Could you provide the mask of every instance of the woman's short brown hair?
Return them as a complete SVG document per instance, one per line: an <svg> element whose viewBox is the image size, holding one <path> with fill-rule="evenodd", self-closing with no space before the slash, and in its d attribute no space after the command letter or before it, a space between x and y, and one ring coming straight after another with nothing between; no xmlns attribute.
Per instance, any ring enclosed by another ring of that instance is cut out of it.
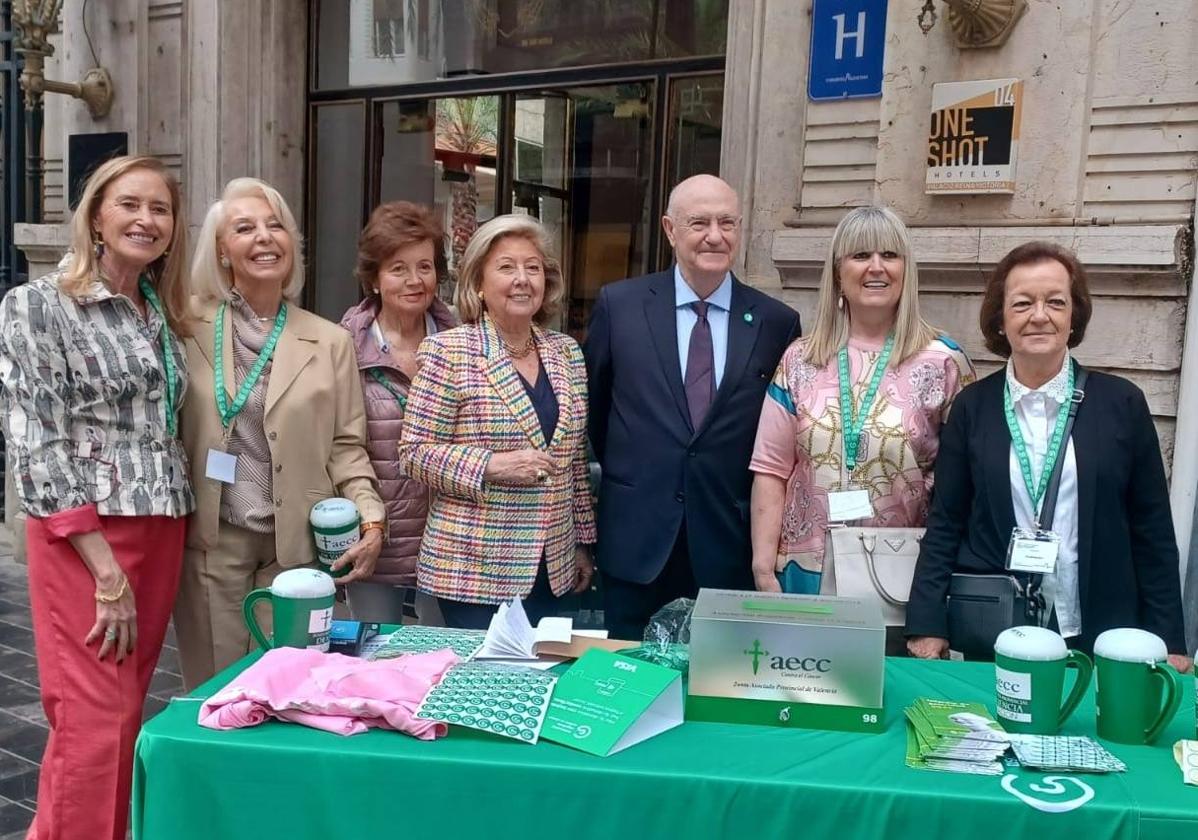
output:
<svg viewBox="0 0 1198 840"><path fill-rule="evenodd" d="M438 282L443 282L449 273L444 241L445 237L443 226L429 208L408 201L396 201L381 204L375 208L359 238L355 275L365 295L372 296L376 294L377 275L383 263L401 247L431 240L434 252L434 264Z"/></svg>
<svg viewBox="0 0 1198 840"><path fill-rule="evenodd" d="M1002 331L1006 280L1015 267L1037 264L1046 261L1057 261L1065 267L1070 277L1070 290L1072 301L1071 331L1067 345L1070 349L1081 343L1092 314L1092 304L1086 271L1074 253L1068 249L1053 243L1044 241L1032 241L1016 247L1003 257L988 280L980 310L979 322L985 345L989 351L1005 358L1011 355L1010 343Z"/></svg>

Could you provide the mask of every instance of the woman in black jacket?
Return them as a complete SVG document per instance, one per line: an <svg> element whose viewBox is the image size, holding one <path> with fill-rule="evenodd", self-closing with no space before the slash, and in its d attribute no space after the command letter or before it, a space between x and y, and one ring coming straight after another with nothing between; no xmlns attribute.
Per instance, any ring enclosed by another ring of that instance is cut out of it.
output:
<svg viewBox="0 0 1198 840"><path fill-rule="evenodd" d="M980 319L988 350L1010 359L1005 367L961 392L942 431L932 505L907 608L908 650L919 658L942 658L948 651L947 597L952 573L1003 574L1015 528L1036 531L1051 471L1056 459L1064 459L1051 530L1053 571L1042 578L1049 622L1074 646L1089 652L1098 633L1113 627L1139 627L1159 635L1168 646L1170 664L1185 672L1193 666L1185 651L1177 548L1159 442L1144 395L1129 381L1105 373L1090 372L1068 441L1062 435L1078 368L1068 350L1081 342L1092 311L1085 270L1072 252L1047 242L1031 242L1015 248L999 263L986 288Z"/></svg>

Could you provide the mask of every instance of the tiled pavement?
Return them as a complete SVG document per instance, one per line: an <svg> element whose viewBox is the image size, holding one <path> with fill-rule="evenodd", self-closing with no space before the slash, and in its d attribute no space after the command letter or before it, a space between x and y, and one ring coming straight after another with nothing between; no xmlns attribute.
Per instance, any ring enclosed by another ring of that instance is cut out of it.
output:
<svg viewBox="0 0 1198 840"><path fill-rule="evenodd" d="M14 562L8 531L0 524L0 840L22 840L33 813L36 797L38 769L48 732L39 699L25 567ZM171 627L145 706L145 716L149 717L165 706L170 697L182 692L174 633Z"/></svg>

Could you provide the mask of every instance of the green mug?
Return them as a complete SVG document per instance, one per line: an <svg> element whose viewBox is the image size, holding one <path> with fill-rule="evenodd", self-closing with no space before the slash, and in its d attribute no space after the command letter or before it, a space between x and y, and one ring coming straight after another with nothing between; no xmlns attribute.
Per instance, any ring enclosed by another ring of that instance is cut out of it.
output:
<svg viewBox="0 0 1198 840"><path fill-rule="evenodd" d="M1034 626L1020 626L1003 631L997 638L994 645L997 710L999 722L1007 732L1054 735L1076 708L1091 682L1093 664L1084 653L1069 650L1060 635L1048 629ZM1077 673L1073 686L1063 704L1061 699L1066 669L1076 669Z"/></svg>
<svg viewBox="0 0 1198 840"><path fill-rule="evenodd" d="M1120 628L1104 631L1095 642L1097 732L1100 738L1126 744L1148 744L1156 740L1177 712L1182 698L1182 689L1179 674L1166 663L1167 647L1161 638L1149 632L1134 628Z"/></svg>
<svg viewBox="0 0 1198 840"><path fill-rule="evenodd" d="M248 594L243 603L243 616L248 629L262 648L294 647L328 651L330 642L335 586L332 578L325 572L309 568L298 568L285 571L276 576L270 587L257 589ZM254 608L258 601L270 598L274 636L270 639L263 631L254 614Z"/></svg>

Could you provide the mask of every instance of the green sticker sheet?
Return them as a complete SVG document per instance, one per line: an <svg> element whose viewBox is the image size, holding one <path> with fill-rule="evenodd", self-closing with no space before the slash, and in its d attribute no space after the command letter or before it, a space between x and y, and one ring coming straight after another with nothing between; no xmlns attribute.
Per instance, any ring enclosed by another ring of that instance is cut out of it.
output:
<svg viewBox="0 0 1198 840"><path fill-rule="evenodd" d="M426 696L415 713L416 718L434 720L470 728L533 744L538 741L557 676L530 668L486 662L466 662L450 669L442 679Z"/></svg>
<svg viewBox="0 0 1198 840"><path fill-rule="evenodd" d="M486 635L485 631L447 628L428 627L416 625L405 625L395 630L376 652L369 658L373 660L393 658L412 653L423 653L450 648L461 660L470 660L481 648Z"/></svg>

